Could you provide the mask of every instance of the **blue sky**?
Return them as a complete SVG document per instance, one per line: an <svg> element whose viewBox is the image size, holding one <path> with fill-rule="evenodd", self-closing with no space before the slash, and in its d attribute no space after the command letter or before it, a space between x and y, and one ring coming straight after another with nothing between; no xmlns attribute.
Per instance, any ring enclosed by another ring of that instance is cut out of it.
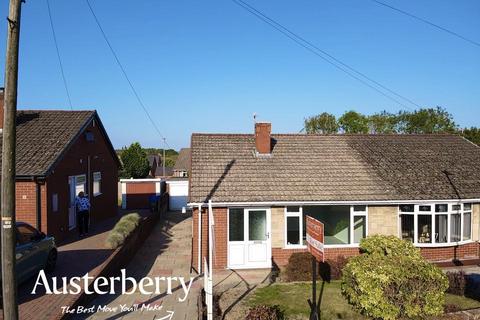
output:
<svg viewBox="0 0 480 320"><path fill-rule="evenodd" d="M271 121L274 132L299 132L305 117L326 111L339 115L346 110L354 109L368 114L383 110L398 111L401 107L341 72L285 37L229 0L194 1L178 0L153 0L133 1L91 0L92 5L127 72L162 133L173 148L189 146L191 132L253 132L252 114L256 111L259 119ZM461 126L480 125L480 48L367 0L249 0L251 4L331 54L392 89L424 106L443 106L450 111ZM51 0L52 13L65 71L75 109L97 109L114 145L119 147L138 140L145 146L161 147L161 140L138 104L115 62L83 0ZM59 69L48 18L46 0L28 1L23 5L19 84L19 108L69 109ZM443 0L383 0L388 3L439 24L476 41L480 42L480 2L476 0L449 1ZM0 65L4 66L5 41L0 41ZM0 16L6 17L8 9L8 1L1 1ZM1 20L0 39L6 38L6 20Z"/></svg>

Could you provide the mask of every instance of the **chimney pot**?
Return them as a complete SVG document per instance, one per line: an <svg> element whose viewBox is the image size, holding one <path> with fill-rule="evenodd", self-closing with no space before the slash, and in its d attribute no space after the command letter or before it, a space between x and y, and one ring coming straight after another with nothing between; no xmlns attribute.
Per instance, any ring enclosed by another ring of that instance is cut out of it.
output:
<svg viewBox="0 0 480 320"><path fill-rule="evenodd" d="M255 124L255 142L256 150L258 154L270 154L271 152L271 123L265 122L258 122L256 123Z"/></svg>

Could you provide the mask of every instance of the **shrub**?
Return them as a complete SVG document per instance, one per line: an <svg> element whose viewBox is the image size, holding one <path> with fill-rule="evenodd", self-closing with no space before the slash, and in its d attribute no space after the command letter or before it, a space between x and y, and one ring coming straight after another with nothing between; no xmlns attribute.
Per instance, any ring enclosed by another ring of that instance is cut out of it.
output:
<svg viewBox="0 0 480 320"><path fill-rule="evenodd" d="M439 268L425 261L411 243L395 237L377 235L366 239L360 243L361 250L366 253L357 257L351 258L343 270L342 285L342 293L353 306L363 314L370 317L388 320L402 318L423 318L443 313L444 293L448 287L448 280Z"/></svg>
<svg viewBox="0 0 480 320"><path fill-rule="evenodd" d="M458 305L452 304L446 304L444 307L444 313L451 313L460 311L461 309Z"/></svg>
<svg viewBox="0 0 480 320"><path fill-rule="evenodd" d="M111 231L108 236L106 240L106 246L111 249L114 249L118 247L124 243L125 237L123 234L117 232Z"/></svg>
<svg viewBox="0 0 480 320"><path fill-rule="evenodd" d="M105 243L108 248L114 249L118 247L123 244L126 238L135 230L138 225L140 220L140 216L136 213L132 213L124 216L116 223L114 227L110 232L107 238Z"/></svg>
<svg viewBox="0 0 480 320"><path fill-rule="evenodd" d="M281 320L285 319L284 314L284 313L280 308L278 305L271 306L261 305L262 306L257 306L249 309L249 311L245 319L248 320Z"/></svg>
<svg viewBox="0 0 480 320"><path fill-rule="evenodd" d="M372 255L374 254L378 254L382 256L405 256L422 259L421 258L420 250L412 245L410 242L401 240L395 236L373 235L366 238L363 238L360 242L360 250L364 253Z"/></svg>
<svg viewBox="0 0 480 320"><path fill-rule="evenodd" d="M300 252L298 253L293 253L290 257L288 263L286 267L286 280L290 282L293 281L306 281L311 280L312 276L312 255L308 252Z"/></svg>
<svg viewBox="0 0 480 320"><path fill-rule="evenodd" d="M458 271L454 272L447 272L446 275L448 279L449 285L447 292L455 295L464 296L465 294L467 284L465 272L461 271Z"/></svg>
<svg viewBox="0 0 480 320"><path fill-rule="evenodd" d="M293 253L290 257L286 269L286 281L311 281L312 277L312 255L308 252L301 252L299 253ZM333 259L328 259L318 264L318 274L324 281L337 280L342 277L342 271L349 260L344 256L338 256Z"/></svg>

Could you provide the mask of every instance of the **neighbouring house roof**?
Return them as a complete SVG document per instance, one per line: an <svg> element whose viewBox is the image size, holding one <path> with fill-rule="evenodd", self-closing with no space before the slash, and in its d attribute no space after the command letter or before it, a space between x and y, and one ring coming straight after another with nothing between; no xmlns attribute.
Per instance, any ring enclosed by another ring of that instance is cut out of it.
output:
<svg viewBox="0 0 480 320"><path fill-rule="evenodd" d="M158 164L156 168L155 175L157 177L166 177L173 176L173 167L165 167L165 176L163 173L163 167L161 162L160 164Z"/></svg>
<svg viewBox="0 0 480 320"><path fill-rule="evenodd" d="M256 157L254 135L244 134L193 134L191 139L192 161L190 203L206 202L210 199L214 202L259 202L282 201L368 201L415 200L480 199L480 148L460 136L443 134L439 135L322 135L282 134L272 135L273 150L270 156Z"/></svg>
<svg viewBox="0 0 480 320"><path fill-rule="evenodd" d="M159 165L160 163L160 156L158 155L148 155L147 157L149 164L150 167L152 167L155 160L156 165Z"/></svg>
<svg viewBox="0 0 480 320"><path fill-rule="evenodd" d="M75 140L94 119L101 129L114 157L117 162L119 161L114 149L105 131L96 111L64 111L42 110L23 110L17 111L16 152L16 173L17 177L26 176L47 176ZM2 134L0 134L0 148L2 143Z"/></svg>
<svg viewBox="0 0 480 320"><path fill-rule="evenodd" d="M174 166L174 170L183 171L190 171L190 167L191 149L189 148L182 148L179 152L179 154L177 158Z"/></svg>

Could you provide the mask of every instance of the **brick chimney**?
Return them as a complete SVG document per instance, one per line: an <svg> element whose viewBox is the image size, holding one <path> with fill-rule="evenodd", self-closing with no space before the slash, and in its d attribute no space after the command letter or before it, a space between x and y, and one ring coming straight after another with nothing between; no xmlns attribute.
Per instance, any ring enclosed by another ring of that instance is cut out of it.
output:
<svg viewBox="0 0 480 320"><path fill-rule="evenodd" d="M0 87L0 132L4 131L3 130L4 118L4 88L2 87Z"/></svg>
<svg viewBox="0 0 480 320"><path fill-rule="evenodd" d="M265 122L256 122L255 125L255 142L256 150L257 154L263 155L267 155L271 153L271 123Z"/></svg>

